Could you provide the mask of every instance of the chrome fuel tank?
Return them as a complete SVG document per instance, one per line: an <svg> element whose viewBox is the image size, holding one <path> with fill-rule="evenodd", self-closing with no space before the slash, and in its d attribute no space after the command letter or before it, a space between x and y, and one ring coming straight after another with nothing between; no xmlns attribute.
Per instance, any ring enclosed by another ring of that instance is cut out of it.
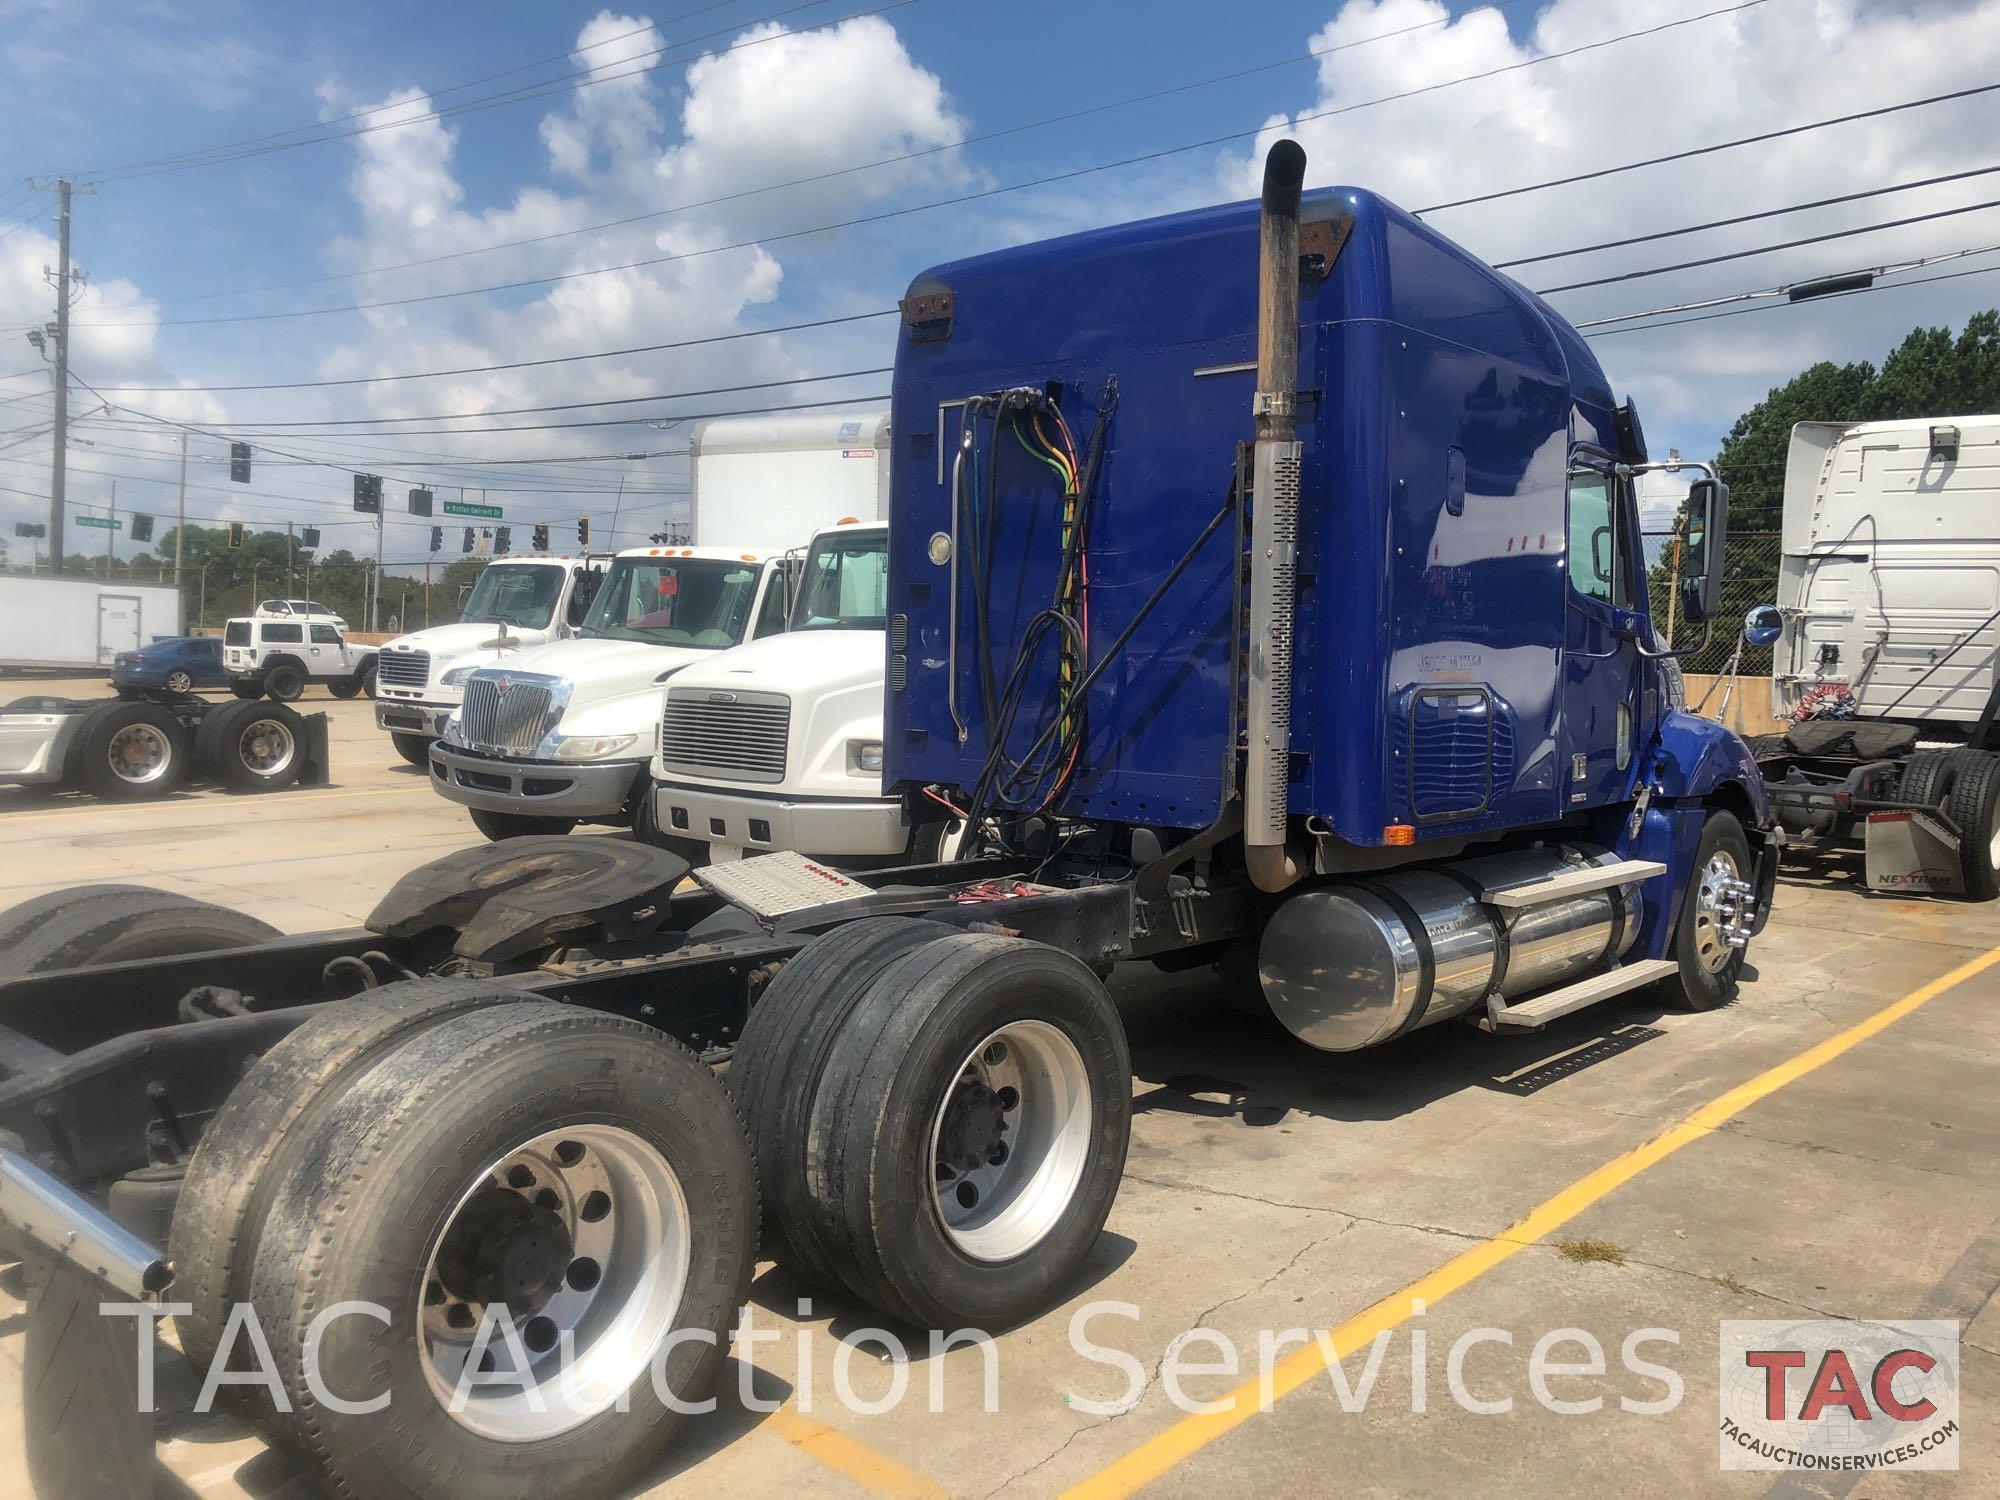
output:
<svg viewBox="0 0 2000 1500"><path fill-rule="evenodd" d="M1264 994L1276 1017L1305 1042L1328 1051L1351 1051L1379 1044L1414 1029L1481 1008L1490 992L1509 999L1574 978L1622 959L1636 937L1640 907L1636 882L1514 909L1488 904L1481 896L1533 885L1583 865L1617 863L1617 856L1588 845L1494 854L1443 865L1415 867L1298 892L1281 904L1261 934L1258 970Z"/></svg>

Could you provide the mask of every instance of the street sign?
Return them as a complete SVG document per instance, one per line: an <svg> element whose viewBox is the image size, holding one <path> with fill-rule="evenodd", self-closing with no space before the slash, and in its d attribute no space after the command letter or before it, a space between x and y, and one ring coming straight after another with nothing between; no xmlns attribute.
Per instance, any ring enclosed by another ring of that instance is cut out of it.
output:
<svg viewBox="0 0 2000 1500"><path fill-rule="evenodd" d="M443 504L443 512L448 515L489 519L503 519L502 507L459 501L445 500Z"/></svg>
<svg viewBox="0 0 2000 1500"><path fill-rule="evenodd" d="M122 522L114 518L105 518L86 515L77 517L77 524L83 527L101 529L122 529Z"/></svg>

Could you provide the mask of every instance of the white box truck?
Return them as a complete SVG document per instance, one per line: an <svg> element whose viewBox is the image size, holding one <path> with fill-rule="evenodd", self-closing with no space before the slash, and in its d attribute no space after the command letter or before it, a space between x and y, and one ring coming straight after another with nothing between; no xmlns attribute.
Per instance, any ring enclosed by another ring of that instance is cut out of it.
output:
<svg viewBox="0 0 2000 1500"><path fill-rule="evenodd" d="M180 592L174 586L60 576L0 575L0 669L109 670L118 654L183 634Z"/></svg>
<svg viewBox="0 0 2000 1500"><path fill-rule="evenodd" d="M705 423L692 437L695 545L630 549L616 556L575 638L530 649L466 674L460 702L430 750L433 789L470 809L475 825L490 838L567 831L580 822L633 824L651 838L650 767L656 752L665 683L677 672L717 652L783 631L790 601L788 549L801 549L823 527L880 520L886 503L888 457L886 414L839 418L765 417Z"/></svg>
<svg viewBox="0 0 2000 1500"><path fill-rule="evenodd" d="M2000 762L1994 730L2000 707L2000 414L1842 424L1805 422L1794 427L1785 470L1778 600L1750 612L1745 636L1773 644L1772 712L1790 728L1755 745L1772 806L1795 851L1863 846L1870 888L1991 899L2000 893Z"/></svg>
<svg viewBox="0 0 2000 1500"><path fill-rule="evenodd" d="M524 650L573 637L584 620L611 557L603 556L509 556L493 560L478 577L456 622L411 632L387 642L377 656L375 717L378 727L388 732L396 751L412 765L428 766L430 746L462 699L464 679L479 667L496 664Z"/></svg>

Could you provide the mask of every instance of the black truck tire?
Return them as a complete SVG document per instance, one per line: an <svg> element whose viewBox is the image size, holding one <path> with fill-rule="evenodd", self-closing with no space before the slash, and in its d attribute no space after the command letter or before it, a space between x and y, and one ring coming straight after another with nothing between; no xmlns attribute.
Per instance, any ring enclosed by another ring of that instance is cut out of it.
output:
<svg viewBox="0 0 2000 1500"><path fill-rule="evenodd" d="M1960 831L1960 859L1965 898L1975 901L1989 901L2000 895L2000 757L1983 750L1964 748L1954 751L1955 775L1946 798L1946 813Z"/></svg>
<svg viewBox="0 0 2000 1500"><path fill-rule="evenodd" d="M632 831L637 841L675 853L687 861L691 869L704 867L710 863L711 847L707 842L667 831L659 826L652 783L648 779L635 799L632 822Z"/></svg>
<svg viewBox="0 0 2000 1500"><path fill-rule="evenodd" d="M1679 971L1658 985L1668 1002L1688 1011L1709 1011L1734 1000L1745 950L1728 946L1718 934L1713 909L1716 879L1721 876L1750 880L1754 869L1746 836L1739 820L1727 811L1712 809L1707 813L1677 920L1671 952Z"/></svg>
<svg viewBox="0 0 2000 1500"><path fill-rule="evenodd" d="M1101 981L1073 955L1019 938L962 932L916 950L884 970L856 1007L829 1055L810 1113L804 1200L847 1285L863 1300L918 1327L1005 1328L1049 1306L1091 1252L1119 1187L1130 1133L1130 1059L1121 1021Z"/></svg>
<svg viewBox="0 0 2000 1500"><path fill-rule="evenodd" d="M267 791L280 789L295 782L303 769L306 752L304 720L284 703L257 700L220 705L203 716L194 744L200 764L219 781L241 791Z"/></svg>
<svg viewBox="0 0 2000 1500"><path fill-rule="evenodd" d="M350 678L330 680L327 684L329 693L336 699L350 700L359 696L362 690L362 682L359 676Z"/></svg>
<svg viewBox="0 0 2000 1500"><path fill-rule="evenodd" d="M263 681L246 681L233 679L230 684L230 692L238 699L256 699L265 696Z"/></svg>
<svg viewBox="0 0 2000 1500"><path fill-rule="evenodd" d="M251 1304L270 1341L290 1415L266 1418L322 1485L348 1495L526 1500L627 1493L685 1420L673 1407L705 1399L718 1378L754 1263L758 1195L748 1145L727 1094L692 1052L648 1027L606 1014L546 1002L497 1006L423 1027L344 1080L314 1132L315 1146L283 1163L254 1255ZM516 1335L486 1342L503 1362L527 1356L545 1414L527 1411L519 1382L503 1386L517 1401L474 1397L457 1416L447 1409L483 1320L497 1318L503 1296ZM588 1400L581 1408L551 1383L564 1348L552 1315L558 1308L574 1330L574 1363ZM339 1316L343 1302L385 1309L387 1326L365 1313ZM307 1340L314 1343L317 1386L304 1377ZM392 1398L372 1412L355 1409L387 1392Z"/></svg>
<svg viewBox="0 0 2000 1500"><path fill-rule="evenodd" d="M106 800L151 800L168 796L188 778L192 756L188 732L173 711L150 701L117 700L105 703L89 715L78 733L72 764L82 785Z"/></svg>
<svg viewBox="0 0 2000 1500"><path fill-rule="evenodd" d="M1954 750L1934 748L1916 751L1909 757L1900 776L1896 796L1897 800L1929 807L1943 807L1958 772Z"/></svg>
<svg viewBox="0 0 2000 1500"><path fill-rule="evenodd" d="M279 661L268 668L263 677L263 693L273 699L282 702L296 701L302 696L308 681L307 676L302 667L289 661Z"/></svg>
<svg viewBox="0 0 2000 1500"><path fill-rule="evenodd" d="M431 738L423 735L391 732L392 745L401 758L410 765L429 770Z"/></svg>
<svg viewBox="0 0 2000 1500"><path fill-rule="evenodd" d="M741 1110L751 1142L768 1217L784 1239L793 1267L817 1282L839 1285L840 1275L803 1195L807 1170L809 1117L825 1063L854 1009L884 970L912 951L952 934L953 928L897 915L857 920L812 940L783 966L756 1001L733 1051L727 1083Z"/></svg>
<svg viewBox="0 0 2000 1500"><path fill-rule="evenodd" d="M471 820L479 832L489 840L497 842L509 838L529 836L561 836L570 833L576 826L576 819L542 817L469 807Z"/></svg>
<svg viewBox="0 0 2000 1500"><path fill-rule="evenodd" d="M253 917L207 902L146 887L109 885L72 889L32 899L0 915L0 979L142 959L157 958L253 945L280 935L275 928Z"/></svg>
<svg viewBox="0 0 2000 1500"><path fill-rule="evenodd" d="M255 1245L264 1221L273 1162L288 1150L308 1148L330 1101L337 1098L347 1078L417 1030L464 1011L521 999L522 992L501 990L476 980L417 980L385 986L360 999L326 1005L257 1060L232 1089L204 1131L190 1161L175 1210L168 1247L176 1272L172 1298L191 1307L175 1319L183 1350L196 1371L204 1374L218 1347L230 1307L249 1300L251 1275L242 1248Z"/></svg>

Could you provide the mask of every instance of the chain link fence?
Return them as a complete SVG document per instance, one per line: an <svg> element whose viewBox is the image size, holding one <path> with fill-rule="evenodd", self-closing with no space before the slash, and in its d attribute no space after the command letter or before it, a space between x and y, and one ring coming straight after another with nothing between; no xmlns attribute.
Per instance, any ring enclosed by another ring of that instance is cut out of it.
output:
<svg viewBox="0 0 2000 1500"><path fill-rule="evenodd" d="M1781 549L1780 533L1773 529L1732 532L1727 536L1721 612L1715 623L1715 634L1707 648L1682 659L1684 671L1710 674L1724 672L1737 648L1744 614L1757 604L1775 602ZM1702 628L1683 619L1671 584L1679 562L1678 534L1672 530L1642 532L1648 569L1652 616L1657 628L1679 648L1699 642ZM1743 677L1768 677L1772 666L1772 647L1744 645L1736 671Z"/></svg>

